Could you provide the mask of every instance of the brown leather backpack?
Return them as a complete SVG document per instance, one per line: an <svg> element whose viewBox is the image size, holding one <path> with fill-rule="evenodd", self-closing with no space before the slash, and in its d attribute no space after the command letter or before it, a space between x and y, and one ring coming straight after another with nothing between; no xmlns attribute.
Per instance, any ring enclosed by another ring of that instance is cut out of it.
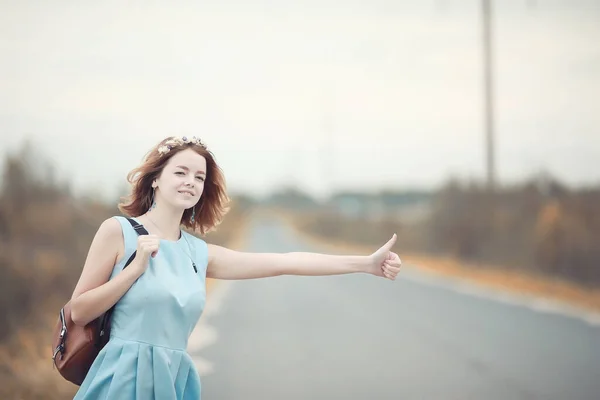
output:
<svg viewBox="0 0 600 400"><path fill-rule="evenodd" d="M115 305L99 317L84 326L77 326L71 318L70 300L60 310L58 320L54 330L52 343L53 349L52 360L59 373L67 380L77 385L81 385L98 354L107 343L110 335L111 318ZM127 219L139 235L147 235L148 233L144 227L132 219ZM123 268L127 267L135 258L136 252L134 251Z"/></svg>

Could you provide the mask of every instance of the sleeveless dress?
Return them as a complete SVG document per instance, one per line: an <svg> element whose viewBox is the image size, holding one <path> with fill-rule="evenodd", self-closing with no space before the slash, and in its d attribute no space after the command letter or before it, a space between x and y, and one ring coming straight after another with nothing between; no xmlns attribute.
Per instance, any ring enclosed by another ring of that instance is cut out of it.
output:
<svg viewBox="0 0 600 400"><path fill-rule="evenodd" d="M113 312L110 339L106 345L99 353L73 400L153 400L197 400L201 398L201 385L199 375L191 358L186 351L188 339L203 311L206 299L205 277L208 260L207 243L181 230L181 238L176 241L161 240L158 253L150 262L148 268L117 303ZM138 235L125 217L116 216L122 227L125 246L125 256L114 266L110 280L122 271L124 265L136 248ZM194 260L197 269L195 273L190 257Z"/></svg>

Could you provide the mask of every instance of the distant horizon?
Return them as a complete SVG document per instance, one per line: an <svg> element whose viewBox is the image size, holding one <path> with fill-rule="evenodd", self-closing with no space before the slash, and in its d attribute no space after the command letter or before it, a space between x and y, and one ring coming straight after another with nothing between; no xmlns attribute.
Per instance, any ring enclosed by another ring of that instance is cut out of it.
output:
<svg viewBox="0 0 600 400"><path fill-rule="evenodd" d="M332 188L327 196L312 193L304 187L292 183L288 185L281 185L261 194L257 194L250 191L239 190L228 188L228 194L233 197L242 196L257 201L268 200L274 196L292 191L297 192L316 201L325 200L340 194L379 195L387 193L398 194L435 194L452 182L456 182L463 187L475 184L482 189L487 184L484 178L474 179L455 177L450 176L438 185L404 186L400 185L363 189L337 186ZM539 171L514 182L507 182L497 181L497 191L512 190L524 185L549 177L551 181L571 191L600 190L600 178L595 182L575 184L563 180L547 171ZM74 186L74 182L68 180L57 171L55 176L57 183L68 186L72 194L78 198L85 198L99 195L93 190L88 190ZM5 163L8 156L15 156L24 149L25 142L22 142L21 147L5 153L0 166L0 183L4 183ZM116 187L114 196L102 197L101 202L106 204L117 200L128 193L118 193ZM52 163L52 159L47 158L34 144L33 150L37 156L37 161L48 162ZM37 179L42 178L42 174L34 175ZM129 184L123 183L122 188Z"/></svg>

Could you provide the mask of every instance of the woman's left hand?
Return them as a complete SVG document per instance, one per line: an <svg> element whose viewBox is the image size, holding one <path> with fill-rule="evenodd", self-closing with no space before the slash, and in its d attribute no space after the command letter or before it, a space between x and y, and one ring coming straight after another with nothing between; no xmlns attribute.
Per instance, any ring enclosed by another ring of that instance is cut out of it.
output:
<svg viewBox="0 0 600 400"><path fill-rule="evenodd" d="M376 276L384 277L391 280L395 280L401 266L401 261L398 255L390 250L395 243L397 238L395 233L390 240L370 256L372 263L370 272Z"/></svg>

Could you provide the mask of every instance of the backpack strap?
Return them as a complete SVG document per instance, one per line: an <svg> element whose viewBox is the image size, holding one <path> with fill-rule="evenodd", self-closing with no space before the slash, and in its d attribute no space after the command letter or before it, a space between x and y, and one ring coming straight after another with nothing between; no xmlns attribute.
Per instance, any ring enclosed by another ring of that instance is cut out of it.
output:
<svg viewBox="0 0 600 400"><path fill-rule="evenodd" d="M105 342L104 336L109 333L106 331L108 322L110 319L114 310L116 303L109 310L105 312L101 319L99 333L96 344L99 348L103 342ZM148 231L140 224L136 221L131 218L126 218L132 226L138 235L149 235ZM134 260L137 251L134 251L126 263L123 268L124 269Z"/></svg>
<svg viewBox="0 0 600 400"><path fill-rule="evenodd" d="M132 226L138 235L147 235L149 234L147 230L140 224L136 221L131 218L126 218ZM123 268L124 269L132 262L136 255L136 251L134 251L126 263Z"/></svg>

